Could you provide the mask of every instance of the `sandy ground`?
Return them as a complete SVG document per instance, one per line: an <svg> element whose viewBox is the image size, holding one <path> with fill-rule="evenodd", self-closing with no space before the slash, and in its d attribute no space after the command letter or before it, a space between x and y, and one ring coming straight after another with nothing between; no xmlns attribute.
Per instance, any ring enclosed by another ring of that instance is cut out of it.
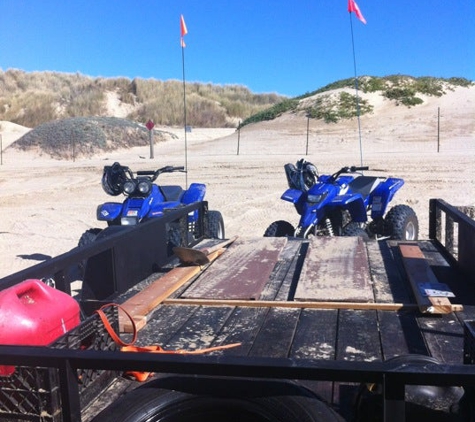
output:
<svg viewBox="0 0 475 422"><path fill-rule="evenodd" d="M405 184L395 197L394 204L403 203L414 207L419 218L421 238L428 238L428 204L430 198L441 198L454 205L475 205L475 92L473 88L459 88L440 98L427 98L424 104L414 108L398 107L379 97L370 98L375 107L374 114L361 117L361 150L357 120L328 125L311 121L307 137L307 118L286 115L275 121L248 126L239 132L232 129L193 129L186 138L188 174L163 175L162 184L206 183L210 209L220 210L224 216L227 236L261 236L272 221L282 219L297 223L298 217L291 204L279 199L287 187L283 165L303 158L315 164L320 173L331 173L346 165L359 165L361 160L372 169L367 175L403 177ZM0 171L0 278L34 264L50 256L56 256L75 247L81 234L88 228L106 226L95 219L96 205L113 199L105 194L100 184L103 166L118 161L134 170L155 169L165 165L185 165L185 135L183 129L162 128L177 134L179 138L154 145L155 159L150 159L149 146L103 154L73 161L59 161L30 152L20 152L8 146L29 129L1 121L2 149ZM440 109L440 141L439 145L437 118Z"/></svg>

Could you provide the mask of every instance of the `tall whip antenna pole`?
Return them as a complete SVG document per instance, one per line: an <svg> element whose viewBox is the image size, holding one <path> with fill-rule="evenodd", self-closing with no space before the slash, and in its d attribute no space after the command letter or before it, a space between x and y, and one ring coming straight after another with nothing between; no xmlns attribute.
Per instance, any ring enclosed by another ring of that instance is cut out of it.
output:
<svg viewBox="0 0 475 422"><path fill-rule="evenodd" d="M354 70L354 76L356 96L357 119L358 123L359 144L360 150L360 162L362 167L363 165L362 138L361 134L360 111L359 99L358 86L358 82L356 62L355 46L354 39L352 20L352 11L362 23L366 24L366 21L359 8L355 0L348 0L348 10L350 17L350 22L352 45L353 58Z"/></svg>
<svg viewBox="0 0 475 422"><path fill-rule="evenodd" d="M184 129L185 151L185 186L187 189L188 185L187 174L188 174L187 155L187 126L186 93L185 72L184 51L184 47L182 47L182 57L183 79L183 93L184 115Z"/></svg>
<svg viewBox="0 0 475 422"><path fill-rule="evenodd" d="M356 62L356 58L355 49L354 38L352 21L352 17L350 12L350 25L351 29L352 49L353 56L354 74L354 83L356 95L356 109L357 113L358 131L359 140L360 156L360 165L363 166L362 138L361 132L360 111L358 81Z"/></svg>
<svg viewBox="0 0 475 422"><path fill-rule="evenodd" d="M184 115L184 129L185 151L185 188L188 189L188 169L187 160L188 162L187 153L187 124L186 101L186 90L185 67L185 46L184 37L187 33L187 28L182 14L180 17L180 28L181 38L180 42L182 51L182 63L183 85L183 93Z"/></svg>

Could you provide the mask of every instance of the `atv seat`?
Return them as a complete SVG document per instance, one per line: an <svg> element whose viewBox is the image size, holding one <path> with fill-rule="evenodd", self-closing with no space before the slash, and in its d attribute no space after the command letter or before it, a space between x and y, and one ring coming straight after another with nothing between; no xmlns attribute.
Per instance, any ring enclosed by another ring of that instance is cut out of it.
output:
<svg viewBox="0 0 475 422"><path fill-rule="evenodd" d="M381 178L370 176L359 176L349 183L349 190L353 193L359 193L365 198L369 196L370 194L380 182Z"/></svg>
<svg viewBox="0 0 475 422"><path fill-rule="evenodd" d="M165 197L165 201L180 201L183 194L183 189L181 186L175 185L170 185L168 186L161 186L160 188L164 197Z"/></svg>

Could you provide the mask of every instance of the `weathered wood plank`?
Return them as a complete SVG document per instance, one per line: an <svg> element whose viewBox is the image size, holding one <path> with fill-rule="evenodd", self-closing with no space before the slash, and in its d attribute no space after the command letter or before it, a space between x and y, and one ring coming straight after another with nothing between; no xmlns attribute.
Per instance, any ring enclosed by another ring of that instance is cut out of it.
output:
<svg viewBox="0 0 475 422"><path fill-rule="evenodd" d="M463 328L459 323L454 313L440 316L422 316L418 317L418 322L420 329L428 348L430 355L444 363L453 364L463 364Z"/></svg>
<svg viewBox="0 0 475 422"><path fill-rule="evenodd" d="M176 332L180 331L190 318L194 318L194 314L199 310L199 307L193 306L159 306L149 317L149 321L145 327L140 331L137 340L137 345L141 346L152 345L160 345L162 346L168 344L170 340Z"/></svg>
<svg viewBox="0 0 475 422"><path fill-rule="evenodd" d="M369 265L375 300L377 303L387 303L398 302L411 303L413 300L411 296L407 294L407 290L401 289L405 284L401 278L400 274L395 267L394 259L386 242L367 242L368 261Z"/></svg>
<svg viewBox="0 0 475 422"><path fill-rule="evenodd" d="M181 295L186 298L246 299L258 299L273 270L281 252L287 242L287 238L278 238L264 237L255 239L251 242L239 240L229 247L226 254L217 261L188 289Z"/></svg>
<svg viewBox="0 0 475 422"><path fill-rule="evenodd" d="M261 356L281 358L288 356L301 310L299 309L293 309L271 308L267 314L266 318L261 327L250 351L248 356Z"/></svg>
<svg viewBox="0 0 475 422"><path fill-rule="evenodd" d="M363 302L373 302L374 298L370 279L367 254L365 245L361 238L357 237L315 237L311 240L295 295L295 300L338 301Z"/></svg>
<svg viewBox="0 0 475 422"><path fill-rule="evenodd" d="M232 308L218 307L200 307L192 315L170 339L162 347L172 350L180 349L187 350L195 350L208 347L212 344L216 344L215 338L222 328L231 314L233 310Z"/></svg>
<svg viewBox="0 0 475 422"><path fill-rule="evenodd" d="M411 354L415 354L430 355L424 339L421 333L417 321L415 312L382 312L378 311L379 326L383 359L387 360L400 355Z"/></svg>
<svg viewBox="0 0 475 422"><path fill-rule="evenodd" d="M302 245L302 242L289 240L286 244L279 257L279 259L272 272L267 283L261 293L259 300L289 300L289 294L296 270L295 266L299 256L299 251Z"/></svg>
<svg viewBox="0 0 475 422"><path fill-rule="evenodd" d="M381 345L379 335L377 315L377 311L365 311L339 310L336 356L335 360L358 361L364 361L369 362L382 360L381 349ZM344 408L350 408L358 386L344 383L335 383L333 398L335 403L339 403Z"/></svg>
<svg viewBox="0 0 475 422"><path fill-rule="evenodd" d="M222 353L228 355L233 355L246 356L249 352L253 344L255 338L268 313L268 309L264 308L236 307L216 337L212 346L226 344L241 343L241 347L231 348Z"/></svg>
<svg viewBox="0 0 475 422"><path fill-rule="evenodd" d="M323 310L303 309L300 316L289 357L301 359L323 359L334 360L336 352L335 347L336 347L338 310Z"/></svg>
<svg viewBox="0 0 475 422"><path fill-rule="evenodd" d="M377 315L376 311L354 310L339 310L338 335L338 344L336 356L336 360L363 361L376 361L382 359L380 345Z"/></svg>
<svg viewBox="0 0 475 422"><path fill-rule="evenodd" d="M145 288L122 303L121 306L130 316L133 320L133 323L120 309L119 314L119 330L122 332L133 332L135 324L135 329L139 330L143 328L147 322L147 315L166 298L202 271L204 269L199 266L192 266L188 267L176 267L153 282ZM224 253L225 249L221 249L212 253L208 257L211 262Z"/></svg>
<svg viewBox="0 0 475 422"><path fill-rule="evenodd" d="M146 288L130 298L121 305L124 310L132 317L136 329L139 330L143 328L147 321L147 315L168 296L193 277L200 272L200 267L195 266L193 267L178 267L156 280ZM132 332L134 328L132 322L125 314L119 311L119 328L121 332Z"/></svg>
<svg viewBox="0 0 475 422"><path fill-rule="evenodd" d="M422 313L441 314L449 313L453 311L452 305L450 301L447 297L432 296L424 295L421 290L424 284L437 284L439 282L426 260L424 255L418 245L414 243L400 243L399 247L403 260L403 264L405 269L416 300Z"/></svg>

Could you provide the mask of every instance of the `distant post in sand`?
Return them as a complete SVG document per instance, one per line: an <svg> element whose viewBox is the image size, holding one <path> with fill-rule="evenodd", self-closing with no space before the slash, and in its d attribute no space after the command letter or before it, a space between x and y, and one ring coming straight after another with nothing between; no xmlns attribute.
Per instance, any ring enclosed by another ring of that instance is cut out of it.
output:
<svg viewBox="0 0 475 422"><path fill-rule="evenodd" d="M311 116L307 115L307 129L306 146L306 151L305 155L308 155L309 137L309 127L310 117Z"/></svg>
<svg viewBox="0 0 475 422"><path fill-rule="evenodd" d="M437 128L437 151L439 154L440 150L440 107L438 107L438 111Z"/></svg>
<svg viewBox="0 0 475 422"><path fill-rule="evenodd" d="M153 159L154 157L153 138L153 133L154 123L150 118L146 124L146 128L148 129L149 133L150 154L150 159Z"/></svg>
<svg viewBox="0 0 475 422"><path fill-rule="evenodd" d="M239 155L240 151L240 136L241 120L238 125L237 132L238 130L237 146L237 155Z"/></svg>

